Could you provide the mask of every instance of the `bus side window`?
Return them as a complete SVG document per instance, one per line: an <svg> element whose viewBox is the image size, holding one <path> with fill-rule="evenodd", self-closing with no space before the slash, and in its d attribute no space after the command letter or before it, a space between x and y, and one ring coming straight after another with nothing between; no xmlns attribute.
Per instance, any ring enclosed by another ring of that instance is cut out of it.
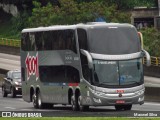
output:
<svg viewBox="0 0 160 120"><path fill-rule="evenodd" d="M21 49L24 51L28 51L29 43L28 45L29 41L29 33L22 33L22 37L21 40L22 38L21 45Z"/></svg>
<svg viewBox="0 0 160 120"><path fill-rule="evenodd" d="M43 36L42 32L36 32L35 35L35 48L33 49L38 50L42 50L42 44Z"/></svg>
<svg viewBox="0 0 160 120"><path fill-rule="evenodd" d="M67 78L66 82L69 83L79 83L80 81L79 71L75 68L71 66L66 66L66 80Z"/></svg>
<svg viewBox="0 0 160 120"><path fill-rule="evenodd" d="M73 52L77 53L76 44L75 31L73 30L66 30L65 33L66 40L65 41L66 45L66 49L72 50Z"/></svg>

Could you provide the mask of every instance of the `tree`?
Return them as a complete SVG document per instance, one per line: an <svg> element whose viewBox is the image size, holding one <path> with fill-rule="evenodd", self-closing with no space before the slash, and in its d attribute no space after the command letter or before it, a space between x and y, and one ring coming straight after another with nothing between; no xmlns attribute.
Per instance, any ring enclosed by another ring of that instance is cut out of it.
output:
<svg viewBox="0 0 160 120"><path fill-rule="evenodd" d="M156 30L158 29L152 28L144 28L146 29L142 29L141 31L143 35L144 41L144 48L153 56L160 56L160 31Z"/></svg>
<svg viewBox="0 0 160 120"><path fill-rule="evenodd" d="M35 7L36 8L33 8L31 17L29 17L30 28L31 27L46 26L60 24L73 24L90 22L94 22L96 18L101 17L106 18L104 19L108 21L106 22L130 22L130 17L128 17L130 14L128 12L117 10L115 5L109 6L104 2L103 1L85 2L77 3L76 1L72 0L59 0L60 6L55 6L49 3L45 6L42 6L42 4L34 1L33 3Z"/></svg>

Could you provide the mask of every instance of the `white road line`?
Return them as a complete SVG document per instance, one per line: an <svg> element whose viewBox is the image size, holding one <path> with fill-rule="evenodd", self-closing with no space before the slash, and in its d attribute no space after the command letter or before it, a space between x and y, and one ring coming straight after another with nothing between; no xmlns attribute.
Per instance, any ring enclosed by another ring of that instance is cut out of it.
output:
<svg viewBox="0 0 160 120"><path fill-rule="evenodd" d="M152 102L146 102L143 104L148 105L153 105L160 106L160 103Z"/></svg>
<svg viewBox="0 0 160 120"><path fill-rule="evenodd" d="M22 111L33 111L33 109L19 109Z"/></svg>
<svg viewBox="0 0 160 120"><path fill-rule="evenodd" d="M13 110L17 108L9 107L4 107L7 109L12 109Z"/></svg>

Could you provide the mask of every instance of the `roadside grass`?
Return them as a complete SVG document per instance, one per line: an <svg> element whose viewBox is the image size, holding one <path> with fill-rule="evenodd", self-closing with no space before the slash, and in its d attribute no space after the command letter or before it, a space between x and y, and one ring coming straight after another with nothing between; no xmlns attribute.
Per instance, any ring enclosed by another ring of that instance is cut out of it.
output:
<svg viewBox="0 0 160 120"><path fill-rule="evenodd" d="M125 118L121 117L123 118L119 117L44 117L42 118L0 118L0 120L159 120L160 118Z"/></svg>
<svg viewBox="0 0 160 120"><path fill-rule="evenodd" d="M11 20L6 20L8 21L1 22L0 25L0 38L4 38L13 39L19 39L19 33L15 32L13 29Z"/></svg>

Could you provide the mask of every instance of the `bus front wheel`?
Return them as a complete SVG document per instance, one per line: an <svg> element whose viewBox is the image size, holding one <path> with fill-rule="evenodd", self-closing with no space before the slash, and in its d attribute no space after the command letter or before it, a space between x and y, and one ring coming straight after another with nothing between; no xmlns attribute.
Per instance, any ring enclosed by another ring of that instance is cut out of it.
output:
<svg viewBox="0 0 160 120"><path fill-rule="evenodd" d="M133 105L115 105L115 109L118 111L123 110L131 110L132 106Z"/></svg>
<svg viewBox="0 0 160 120"><path fill-rule="evenodd" d="M125 105L124 108L124 110L131 110L132 106L133 105Z"/></svg>
<svg viewBox="0 0 160 120"><path fill-rule="evenodd" d="M89 106L87 106L81 105L81 96L79 94L78 100L78 104L80 111L88 111L89 110Z"/></svg>

